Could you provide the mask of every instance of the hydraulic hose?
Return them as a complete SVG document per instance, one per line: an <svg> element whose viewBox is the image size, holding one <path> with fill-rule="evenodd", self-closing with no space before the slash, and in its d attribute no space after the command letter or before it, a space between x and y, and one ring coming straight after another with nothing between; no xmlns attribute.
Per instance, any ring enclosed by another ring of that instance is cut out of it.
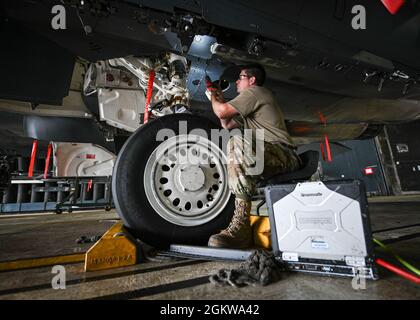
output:
<svg viewBox="0 0 420 320"><path fill-rule="evenodd" d="M417 276L412 275L405 271L401 269L378 258L375 261L377 264L383 267L412 282L418 285L420 285L420 277L415 277Z"/></svg>
<svg viewBox="0 0 420 320"><path fill-rule="evenodd" d="M384 244L380 241L374 238L373 237L373 241L381 247L391 254L403 265L408 269L414 273L418 276L420 276L420 270L419 270L409 263L396 254L393 250Z"/></svg>

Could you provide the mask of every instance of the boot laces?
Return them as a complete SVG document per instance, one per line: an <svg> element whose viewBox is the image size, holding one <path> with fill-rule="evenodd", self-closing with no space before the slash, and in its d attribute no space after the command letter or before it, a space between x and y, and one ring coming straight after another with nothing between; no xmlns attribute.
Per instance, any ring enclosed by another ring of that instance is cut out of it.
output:
<svg viewBox="0 0 420 320"><path fill-rule="evenodd" d="M234 216L231 222L226 230L226 232L232 235L236 233L241 229L241 225L245 224L244 223L239 217L235 216Z"/></svg>
<svg viewBox="0 0 420 320"><path fill-rule="evenodd" d="M246 226L247 220L249 217L247 207L242 205L238 205L235 210L234 216L233 216L232 220L226 230L225 230L228 234L233 235L239 232L240 229L244 226Z"/></svg>

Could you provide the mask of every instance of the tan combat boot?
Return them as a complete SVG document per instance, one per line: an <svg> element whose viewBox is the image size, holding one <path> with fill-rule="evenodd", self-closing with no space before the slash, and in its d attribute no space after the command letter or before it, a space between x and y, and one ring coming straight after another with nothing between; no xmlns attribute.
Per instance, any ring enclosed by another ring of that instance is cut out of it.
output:
<svg viewBox="0 0 420 320"><path fill-rule="evenodd" d="M250 215L251 205L251 201L247 201L240 199L235 199L235 210L233 218L228 227L217 234L213 235L209 238L208 245L209 247L230 248L242 249L249 248L253 246L253 235L252 230L249 219Z"/></svg>

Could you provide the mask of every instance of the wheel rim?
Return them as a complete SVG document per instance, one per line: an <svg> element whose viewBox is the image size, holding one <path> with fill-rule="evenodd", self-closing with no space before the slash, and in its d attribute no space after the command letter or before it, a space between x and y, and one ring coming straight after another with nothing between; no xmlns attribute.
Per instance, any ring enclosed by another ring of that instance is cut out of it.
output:
<svg viewBox="0 0 420 320"><path fill-rule="evenodd" d="M174 224L182 226L196 226L209 222L220 214L228 203L230 196L227 180L226 158L220 148L207 139L197 135L188 134L173 137L165 141L156 148L149 158L145 167L144 182L145 192L149 202L155 211L164 219Z"/></svg>

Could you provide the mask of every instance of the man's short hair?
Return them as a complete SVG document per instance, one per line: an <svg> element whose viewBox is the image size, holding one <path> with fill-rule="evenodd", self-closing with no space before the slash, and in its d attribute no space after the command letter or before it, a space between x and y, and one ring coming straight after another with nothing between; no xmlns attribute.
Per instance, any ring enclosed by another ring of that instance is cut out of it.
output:
<svg viewBox="0 0 420 320"><path fill-rule="evenodd" d="M246 70L246 74L250 77L252 77L252 76L256 78L256 84L257 86L261 86L264 84L266 76L266 74L265 70L263 66L259 64L247 64L249 65L245 65L241 66L241 70Z"/></svg>

